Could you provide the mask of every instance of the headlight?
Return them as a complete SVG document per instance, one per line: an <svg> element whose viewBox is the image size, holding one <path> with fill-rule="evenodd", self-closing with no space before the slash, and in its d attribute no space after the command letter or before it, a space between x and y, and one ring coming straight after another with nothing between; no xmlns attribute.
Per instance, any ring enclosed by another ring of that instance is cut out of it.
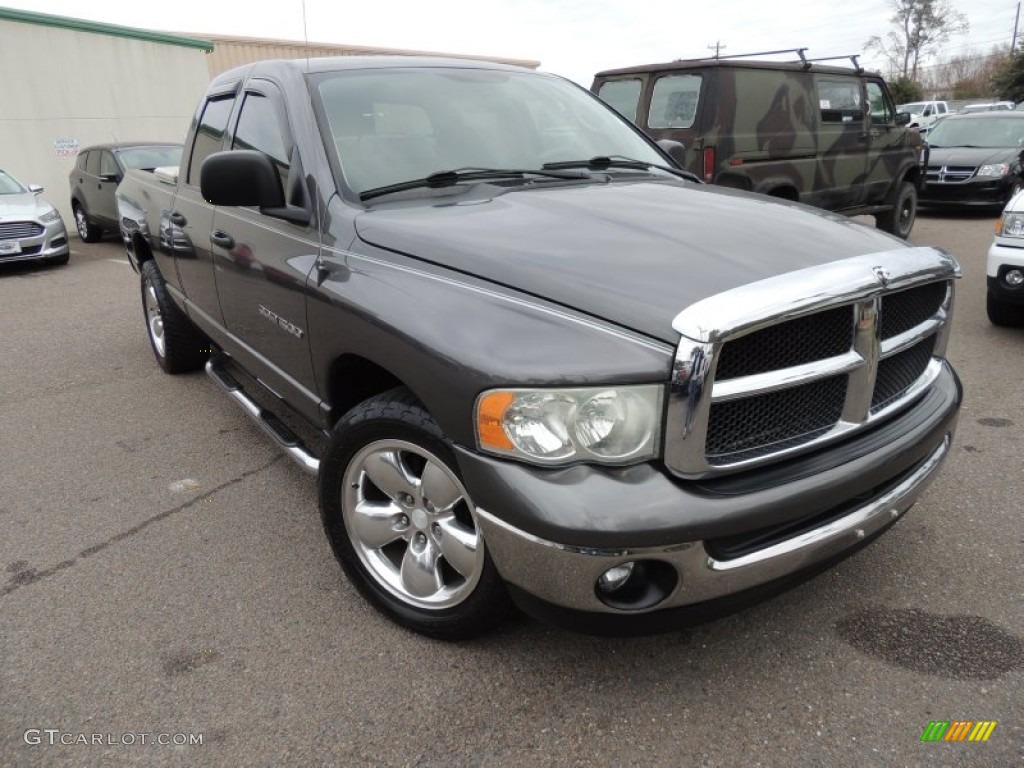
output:
<svg viewBox="0 0 1024 768"><path fill-rule="evenodd" d="M1009 172L1009 164L988 164L980 167L977 172L977 177L1001 177L1005 175Z"/></svg>
<svg viewBox="0 0 1024 768"><path fill-rule="evenodd" d="M998 235L1007 237L1024 238L1024 213L1006 213L999 221L996 233Z"/></svg>
<svg viewBox="0 0 1024 768"><path fill-rule="evenodd" d="M61 219L59 212L55 208L51 208L51 209L47 211L39 216L39 220L42 222L50 223Z"/></svg>
<svg viewBox="0 0 1024 768"><path fill-rule="evenodd" d="M664 387L659 384L615 387L540 390L524 389L493 390L480 394L476 404L476 425L478 446L485 452L523 459L535 463L554 465L578 461L620 464L642 461L655 457L658 451Z"/></svg>

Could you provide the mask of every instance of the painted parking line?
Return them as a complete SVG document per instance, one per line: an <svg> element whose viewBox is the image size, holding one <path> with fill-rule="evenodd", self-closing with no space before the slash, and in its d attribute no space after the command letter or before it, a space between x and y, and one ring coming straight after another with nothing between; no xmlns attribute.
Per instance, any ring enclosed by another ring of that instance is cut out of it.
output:
<svg viewBox="0 0 1024 768"><path fill-rule="evenodd" d="M107 261L125 265L130 265L129 261L125 259L111 258L104 259Z"/></svg>

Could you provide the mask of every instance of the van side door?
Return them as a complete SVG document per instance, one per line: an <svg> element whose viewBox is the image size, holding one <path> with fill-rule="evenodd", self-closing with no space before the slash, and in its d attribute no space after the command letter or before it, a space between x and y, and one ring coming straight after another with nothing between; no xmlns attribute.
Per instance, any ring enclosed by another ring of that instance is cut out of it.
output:
<svg viewBox="0 0 1024 768"><path fill-rule="evenodd" d="M867 200L866 162L869 139L863 91L859 77L832 73L815 75L820 120L818 152L823 206L835 210L863 204Z"/></svg>
<svg viewBox="0 0 1024 768"><path fill-rule="evenodd" d="M870 79L865 81L866 102L868 106L868 132L869 136L866 171L868 188L868 203L883 203L894 186L900 183L912 157L907 138L907 130L895 122L895 108L882 80ZM937 110L937 105L931 105L933 119Z"/></svg>

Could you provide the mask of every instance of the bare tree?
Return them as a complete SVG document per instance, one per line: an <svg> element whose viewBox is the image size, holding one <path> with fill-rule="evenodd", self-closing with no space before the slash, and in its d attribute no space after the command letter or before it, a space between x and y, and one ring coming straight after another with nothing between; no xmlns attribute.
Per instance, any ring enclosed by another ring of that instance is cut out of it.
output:
<svg viewBox="0 0 1024 768"><path fill-rule="evenodd" d="M934 52L940 44L947 41L951 35L966 32L969 25L966 17L952 6L948 0L892 0L893 16L889 19L893 27L884 37L874 36L868 39L864 46L866 50L875 51L886 58L893 73L917 82L920 60Z"/></svg>

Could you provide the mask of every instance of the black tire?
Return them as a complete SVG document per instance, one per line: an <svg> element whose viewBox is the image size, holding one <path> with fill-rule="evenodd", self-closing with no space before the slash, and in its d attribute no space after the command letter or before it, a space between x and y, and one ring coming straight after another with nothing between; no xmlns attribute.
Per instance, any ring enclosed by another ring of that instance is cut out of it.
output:
<svg viewBox="0 0 1024 768"><path fill-rule="evenodd" d="M455 458L437 423L409 390L399 388L368 399L348 412L335 427L319 472L320 506L324 529L340 565L361 594L381 612L399 624L427 636L450 641L470 639L495 627L510 612L511 604L503 582L483 545L472 502L462 483ZM413 570L413 576L433 580L419 597L407 586L405 568L407 560L427 564ZM370 523L381 520L369 535L360 535L359 521ZM453 555L469 555L471 562L450 560L444 545L447 541ZM454 503L435 508L430 499L458 497ZM356 513L363 506L383 510L373 516ZM370 476L382 471L388 482L378 486ZM473 537L473 548L465 548L458 537ZM439 492L428 499L429 485ZM394 492L407 487L412 493ZM449 591L452 599L442 600Z"/></svg>
<svg viewBox="0 0 1024 768"><path fill-rule="evenodd" d="M150 259L141 265L141 289L144 317L150 342L155 358L166 373L177 374L196 370L204 365L209 353L209 343L174 303L167 291L165 283L155 263Z"/></svg>
<svg viewBox="0 0 1024 768"><path fill-rule="evenodd" d="M102 238L103 232L102 228L91 222L84 208L77 201L73 203L73 213L77 231L83 242L90 243L98 242Z"/></svg>
<svg viewBox="0 0 1024 768"><path fill-rule="evenodd" d="M1024 187L1024 182L1018 179L1011 187L1003 203L1000 207L1000 212Z"/></svg>
<svg viewBox="0 0 1024 768"><path fill-rule="evenodd" d="M998 300L992 294L988 292L986 303L986 312L991 323L997 326L1018 328L1024 326L1024 305L1016 305Z"/></svg>
<svg viewBox="0 0 1024 768"><path fill-rule="evenodd" d="M911 182L903 181L900 185L891 201L892 208L882 213L874 214L877 228L903 239L908 238L915 222L917 210L917 189Z"/></svg>

